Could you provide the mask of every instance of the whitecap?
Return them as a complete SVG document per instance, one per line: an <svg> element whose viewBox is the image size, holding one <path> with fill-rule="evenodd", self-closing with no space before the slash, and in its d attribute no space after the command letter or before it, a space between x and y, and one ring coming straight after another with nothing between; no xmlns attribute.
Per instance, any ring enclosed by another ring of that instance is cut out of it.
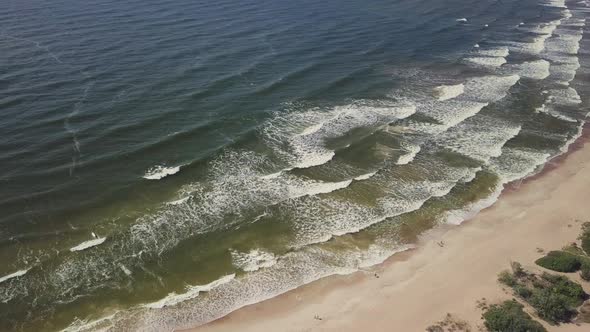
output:
<svg viewBox="0 0 590 332"><path fill-rule="evenodd" d="M192 196L186 196L188 197L184 197L177 200L172 201L165 203L168 205L179 205L184 203L188 201L191 197Z"/></svg>
<svg viewBox="0 0 590 332"><path fill-rule="evenodd" d="M375 175L378 172L374 171L376 172L372 172L355 177L354 180L359 181L368 179Z"/></svg>
<svg viewBox="0 0 590 332"><path fill-rule="evenodd" d="M403 144L402 147L408 152L401 156L400 156L396 163L398 165L404 165L409 163L414 160L415 156L420 152L421 148L419 145L407 144Z"/></svg>
<svg viewBox="0 0 590 332"><path fill-rule="evenodd" d="M106 239L106 237L102 237L104 238L99 238L83 242L76 246L71 248L70 249L71 252L80 251L99 245L103 243Z"/></svg>
<svg viewBox="0 0 590 332"><path fill-rule="evenodd" d="M143 178L151 180L159 180L168 176L178 173L180 170L180 166L170 167L168 167L157 165L146 171L145 176L144 174Z"/></svg>
<svg viewBox="0 0 590 332"><path fill-rule="evenodd" d="M10 279L16 278L24 275L30 270L28 269L23 269L25 270L20 270L11 274L1 277L0 278L0 283L1 283Z"/></svg>
<svg viewBox="0 0 590 332"><path fill-rule="evenodd" d="M462 84L459 84L455 85L442 85L435 88L434 89L434 93L438 100L442 101L454 98L460 95L464 92L464 85Z"/></svg>

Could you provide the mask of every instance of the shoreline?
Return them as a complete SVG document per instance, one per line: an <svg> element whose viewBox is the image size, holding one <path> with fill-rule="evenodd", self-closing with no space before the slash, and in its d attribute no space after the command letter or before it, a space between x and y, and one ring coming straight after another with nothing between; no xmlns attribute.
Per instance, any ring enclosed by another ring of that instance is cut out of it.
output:
<svg viewBox="0 0 590 332"><path fill-rule="evenodd" d="M535 250L541 248L547 251L557 249L576 239L581 225L579 220L590 221L590 208L586 208L584 197L590 197L590 169L584 168L590 161L590 125L585 124L580 137L568 147L568 151L548 161L537 174L506 184L497 202L458 225L442 224L423 234L414 248L393 255L382 263L348 275L329 276L263 301L245 306L209 323L186 331L300 331L333 330L356 331L364 328L373 331L389 331L393 328L406 331L420 331L440 320L448 313L468 322L474 331L482 324L476 301L484 298L492 304L510 297L496 281L498 273L509 267L510 261L516 260L531 270L540 270L532 262L542 255ZM552 326L550 330L569 331L580 331L585 328L568 323L558 327Z"/></svg>

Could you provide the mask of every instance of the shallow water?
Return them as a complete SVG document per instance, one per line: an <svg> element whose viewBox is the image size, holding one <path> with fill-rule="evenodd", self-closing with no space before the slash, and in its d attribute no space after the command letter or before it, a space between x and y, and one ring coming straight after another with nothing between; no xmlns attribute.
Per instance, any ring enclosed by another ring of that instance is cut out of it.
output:
<svg viewBox="0 0 590 332"><path fill-rule="evenodd" d="M265 299L327 275L349 273L380 262L392 254L411 247L421 232L445 222L455 224L495 201L505 183L533 174L550 158L561 153L579 136L587 114L588 49L585 34L586 2L528 1L344 1L245 1L241 2L167 1L100 1L87 4L71 1L32 1L0 3L0 134L0 269L0 330L165 330L200 325L242 306Z"/></svg>

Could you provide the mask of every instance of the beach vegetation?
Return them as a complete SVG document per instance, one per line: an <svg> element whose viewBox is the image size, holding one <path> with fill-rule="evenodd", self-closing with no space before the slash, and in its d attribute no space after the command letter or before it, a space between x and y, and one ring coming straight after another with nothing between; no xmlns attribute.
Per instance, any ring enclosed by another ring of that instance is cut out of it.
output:
<svg viewBox="0 0 590 332"><path fill-rule="evenodd" d="M532 319L530 315L526 313L523 309L524 306L515 300L508 300L500 304L492 305L483 313L484 325L491 332L502 332L506 331L521 332L540 332L547 331L540 323Z"/></svg>
<svg viewBox="0 0 590 332"><path fill-rule="evenodd" d="M571 321L577 314L577 309L588 297L581 286L577 283L570 280L564 276L551 274L546 272L539 275L527 272L528 271L513 268L513 272L505 271L500 274L499 281L513 289L514 295L531 305L540 317L550 323L555 324Z"/></svg>
<svg viewBox="0 0 590 332"><path fill-rule="evenodd" d="M587 255L585 253L581 247L577 245L578 244L574 242L562 248L562 251L570 253L576 255L583 256Z"/></svg>
<svg viewBox="0 0 590 332"><path fill-rule="evenodd" d="M581 266L580 272L580 276L583 280L588 281L590 281L590 261L584 261Z"/></svg>
<svg viewBox="0 0 590 332"><path fill-rule="evenodd" d="M534 307L539 316L550 323L555 324L562 322L569 322L576 313L568 304L567 298L562 295L554 293L547 289L535 292L528 302Z"/></svg>
<svg viewBox="0 0 590 332"><path fill-rule="evenodd" d="M514 287L517 283L516 278L513 276L514 275L507 270L503 270L499 275L498 279L501 283L506 285L510 287Z"/></svg>
<svg viewBox="0 0 590 332"><path fill-rule="evenodd" d="M584 251L587 255L590 255L590 222L586 222L582 224L582 231L580 237L579 235L579 240L581 240L581 246Z"/></svg>
<svg viewBox="0 0 590 332"><path fill-rule="evenodd" d="M426 328L426 332L471 332L472 330L469 324L465 321L449 313L448 312L444 319Z"/></svg>
<svg viewBox="0 0 590 332"><path fill-rule="evenodd" d="M559 272L574 272L578 271L582 267L581 258L577 255L564 251L551 251L545 256L540 258L535 261L536 264L547 269Z"/></svg>

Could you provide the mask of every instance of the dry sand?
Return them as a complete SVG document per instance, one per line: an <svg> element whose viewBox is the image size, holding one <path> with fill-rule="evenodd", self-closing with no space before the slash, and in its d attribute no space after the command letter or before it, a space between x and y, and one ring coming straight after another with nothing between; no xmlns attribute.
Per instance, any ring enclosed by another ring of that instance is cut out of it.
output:
<svg viewBox="0 0 590 332"><path fill-rule="evenodd" d="M568 154L551 161L541 174L506 189L495 204L460 226L444 225L430 232L421 239L417 249L396 255L384 263L371 269L346 276L328 277L269 300L242 308L221 319L195 329L197 331L238 331L242 332L285 331L424 331L426 327L443 319L448 312L468 322L474 332L482 325L481 310L477 308L477 301L484 298L491 304L510 297L497 281L497 273L509 267L511 261L521 262L526 269L537 270L534 260L541 256L537 248L548 250L558 249L575 240L579 233L581 222L590 220L590 145L583 146L589 141L587 127L584 136L571 147ZM590 325L582 326L568 324L557 327L545 326L551 331L590 331ZM445 246L438 245L441 240Z"/></svg>

